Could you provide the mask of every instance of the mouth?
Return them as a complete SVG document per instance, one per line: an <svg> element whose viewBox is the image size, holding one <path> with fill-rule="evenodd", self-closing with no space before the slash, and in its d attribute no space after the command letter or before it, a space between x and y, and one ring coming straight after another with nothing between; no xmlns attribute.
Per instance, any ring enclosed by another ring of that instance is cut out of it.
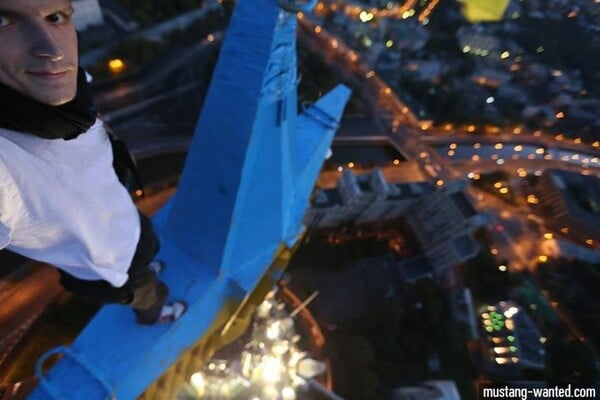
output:
<svg viewBox="0 0 600 400"><path fill-rule="evenodd" d="M54 71L50 70L34 71L27 71L26 73L31 76L42 79L49 80L53 80L60 79L64 77L68 74L69 70L68 69L66 70L60 70Z"/></svg>

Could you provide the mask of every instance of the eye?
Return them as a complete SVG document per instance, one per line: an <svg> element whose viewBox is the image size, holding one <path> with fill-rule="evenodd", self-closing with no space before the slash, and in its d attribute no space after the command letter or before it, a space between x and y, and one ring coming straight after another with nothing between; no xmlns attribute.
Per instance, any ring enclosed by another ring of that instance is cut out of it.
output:
<svg viewBox="0 0 600 400"><path fill-rule="evenodd" d="M4 15L0 15L0 28L2 28L11 25L13 22L14 21L10 18Z"/></svg>
<svg viewBox="0 0 600 400"><path fill-rule="evenodd" d="M67 23L71 20L71 16L66 14L62 12L57 12L47 16L46 19L49 22L53 24L59 25L63 25Z"/></svg>

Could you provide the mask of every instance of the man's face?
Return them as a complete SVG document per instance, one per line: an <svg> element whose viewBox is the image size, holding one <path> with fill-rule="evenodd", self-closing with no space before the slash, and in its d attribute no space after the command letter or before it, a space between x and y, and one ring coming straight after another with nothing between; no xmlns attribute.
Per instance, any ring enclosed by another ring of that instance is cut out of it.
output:
<svg viewBox="0 0 600 400"><path fill-rule="evenodd" d="M78 61L76 32L72 20L73 9L70 0L0 0L0 82L43 103L50 105L61 105L73 99L77 90L77 75Z"/></svg>

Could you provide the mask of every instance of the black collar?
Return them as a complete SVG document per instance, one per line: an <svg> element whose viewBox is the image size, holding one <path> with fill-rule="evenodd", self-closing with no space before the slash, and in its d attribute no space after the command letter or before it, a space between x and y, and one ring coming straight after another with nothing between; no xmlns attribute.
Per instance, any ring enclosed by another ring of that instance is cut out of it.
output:
<svg viewBox="0 0 600 400"><path fill-rule="evenodd" d="M90 90L86 80L85 72L80 68L78 72L77 93L73 100L60 106L52 106L44 104L5 85L0 82L0 127L30 134L47 139L62 139L67 140L75 138L89 129L95 123L97 111L94 105Z"/></svg>

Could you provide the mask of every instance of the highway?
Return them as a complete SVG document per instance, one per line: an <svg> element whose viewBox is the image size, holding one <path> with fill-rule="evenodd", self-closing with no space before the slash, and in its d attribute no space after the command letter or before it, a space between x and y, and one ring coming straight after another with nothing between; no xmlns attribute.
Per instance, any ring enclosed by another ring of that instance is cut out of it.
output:
<svg viewBox="0 0 600 400"><path fill-rule="evenodd" d="M459 178L458 174L448 166L446 161L437 151L422 140L420 128L422 122L410 111L409 107L396 96L391 88L372 70L360 58L357 53L344 44L342 40L333 36L314 23L307 16L299 19L300 33L299 40L310 49L322 55L325 61L342 81L351 88L367 107L370 113L384 132L389 132L389 137L403 157L408 160L416 160L429 175L436 177L442 182Z"/></svg>

